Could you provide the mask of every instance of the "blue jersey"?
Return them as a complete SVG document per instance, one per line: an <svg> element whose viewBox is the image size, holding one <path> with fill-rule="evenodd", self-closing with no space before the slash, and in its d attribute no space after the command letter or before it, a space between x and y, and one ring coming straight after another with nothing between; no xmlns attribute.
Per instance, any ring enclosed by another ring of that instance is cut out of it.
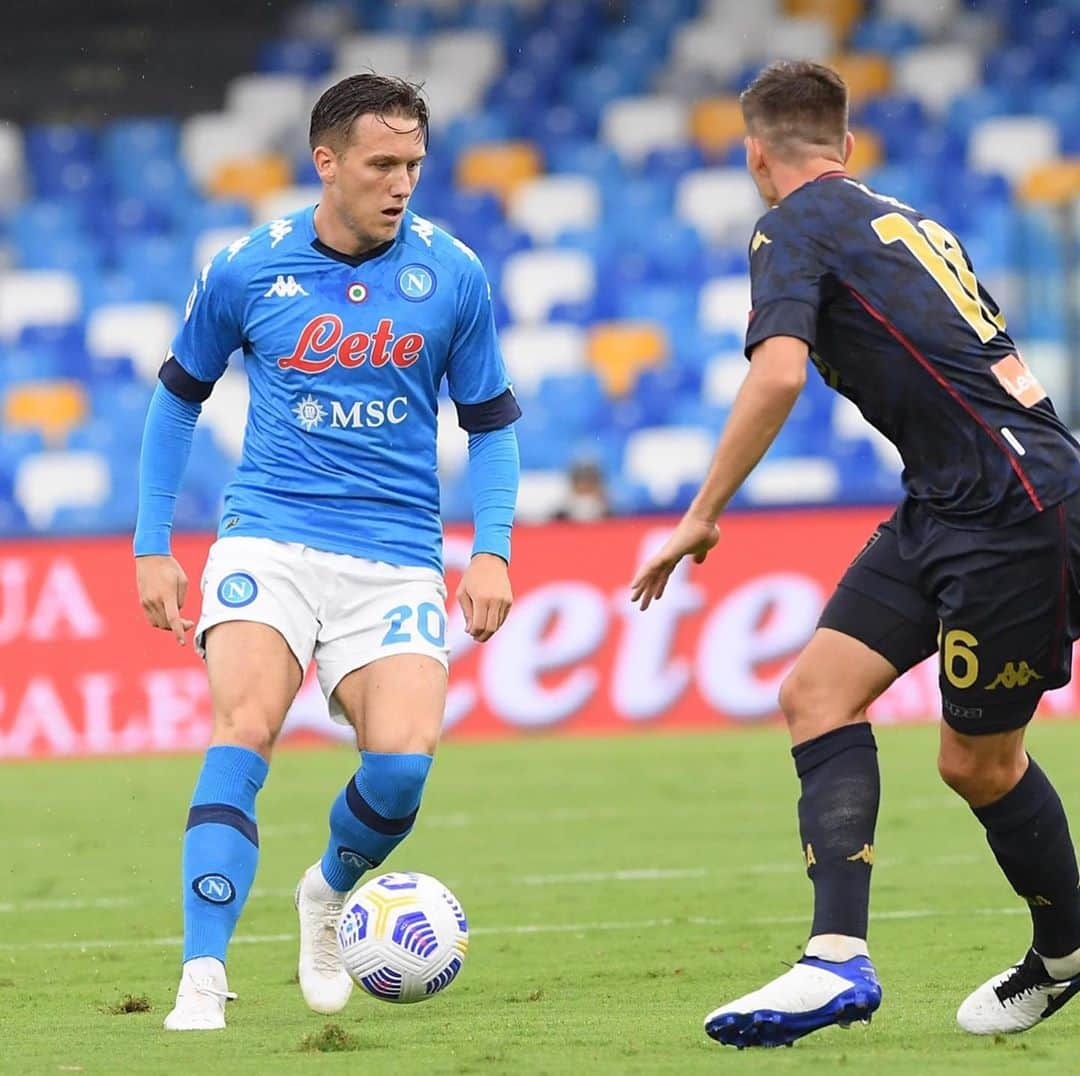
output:
<svg viewBox="0 0 1080 1076"><path fill-rule="evenodd" d="M408 211L396 239L356 258L330 249L317 238L311 207L257 229L218 254L201 272L188 299L185 319L161 375L165 386L186 399L204 399L236 350L241 349L251 390L241 462L227 489L219 535L260 536L396 564L441 568L442 533L436 465L437 395L444 376L464 429L473 433L503 428L519 416L498 346L488 281L477 257L462 242Z"/></svg>

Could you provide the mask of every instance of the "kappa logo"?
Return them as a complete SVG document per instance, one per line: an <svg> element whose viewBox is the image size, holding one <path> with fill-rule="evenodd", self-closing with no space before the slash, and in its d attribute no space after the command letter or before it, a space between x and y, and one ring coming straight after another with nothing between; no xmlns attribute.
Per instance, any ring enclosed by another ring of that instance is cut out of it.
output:
<svg viewBox="0 0 1080 1076"><path fill-rule="evenodd" d="M435 226L429 221L420 217L414 217L411 226L410 230L416 234L429 248L432 246L432 239Z"/></svg>
<svg viewBox="0 0 1080 1076"><path fill-rule="evenodd" d="M281 298L294 298L298 296L309 296L308 292L297 282L292 274L286 276L279 274L274 283L264 295L264 299L275 296Z"/></svg>
<svg viewBox="0 0 1080 1076"><path fill-rule="evenodd" d="M271 248L275 247L287 236L293 231L293 222L287 218L278 218L269 223L269 234L271 238Z"/></svg>
<svg viewBox="0 0 1080 1076"><path fill-rule="evenodd" d="M992 691L1002 687L1008 690L1018 686L1025 687L1033 681L1044 679L1025 660L1017 663L1009 661L990 684L986 685L985 690Z"/></svg>
<svg viewBox="0 0 1080 1076"><path fill-rule="evenodd" d="M753 236L751 244L751 254L755 253L764 245L769 245L772 241L762 232L758 229Z"/></svg>
<svg viewBox="0 0 1080 1076"><path fill-rule="evenodd" d="M873 866L874 862L874 847L868 844L864 844L862 848L854 854L846 857L847 862L862 862L869 866Z"/></svg>

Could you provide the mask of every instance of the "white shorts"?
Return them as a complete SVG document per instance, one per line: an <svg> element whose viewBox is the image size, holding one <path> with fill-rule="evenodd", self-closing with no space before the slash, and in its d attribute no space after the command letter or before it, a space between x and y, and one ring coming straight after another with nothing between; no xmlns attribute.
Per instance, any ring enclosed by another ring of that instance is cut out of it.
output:
<svg viewBox="0 0 1080 1076"><path fill-rule="evenodd" d="M196 651L205 658L204 633L219 623L240 620L267 624L281 633L304 671L315 658L319 682L333 719L347 723L332 693L347 674L385 656L400 654L426 654L448 667L446 639L445 585L442 576L431 568L399 566L258 537L223 537L211 546L202 578L202 609L195 635Z"/></svg>

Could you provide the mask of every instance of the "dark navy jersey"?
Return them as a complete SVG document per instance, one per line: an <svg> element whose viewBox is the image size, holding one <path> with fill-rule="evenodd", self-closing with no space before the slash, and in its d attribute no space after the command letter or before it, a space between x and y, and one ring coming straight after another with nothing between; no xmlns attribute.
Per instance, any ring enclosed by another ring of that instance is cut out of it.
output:
<svg viewBox="0 0 1080 1076"><path fill-rule="evenodd" d="M979 283L961 243L943 227L896 200L878 194L839 171L800 187L758 221L750 244L752 308L746 342L747 356L761 341L780 334L805 340L813 361L827 383L854 402L867 420L897 446L904 463L903 484L908 494L949 525L978 529L1008 525L1056 504L1080 488L1080 449L1009 337L1001 311Z"/></svg>

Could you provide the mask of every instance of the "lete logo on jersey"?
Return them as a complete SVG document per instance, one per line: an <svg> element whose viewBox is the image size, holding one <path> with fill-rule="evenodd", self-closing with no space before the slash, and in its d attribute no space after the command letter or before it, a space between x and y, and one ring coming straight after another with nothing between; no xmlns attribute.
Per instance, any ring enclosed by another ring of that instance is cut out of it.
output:
<svg viewBox="0 0 1080 1076"><path fill-rule="evenodd" d="M346 368L356 368L369 361L372 367L381 367L389 363L400 368L406 368L414 364L419 358L425 342L424 336L418 332L394 336L392 319L381 319L373 333L357 332L345 334L342 319L335 314L324 314L312 318L303 328L293 352L278 359L278 366L283 369L293 368L308 374L318 374L324 372L337 363Z"/></svg>

